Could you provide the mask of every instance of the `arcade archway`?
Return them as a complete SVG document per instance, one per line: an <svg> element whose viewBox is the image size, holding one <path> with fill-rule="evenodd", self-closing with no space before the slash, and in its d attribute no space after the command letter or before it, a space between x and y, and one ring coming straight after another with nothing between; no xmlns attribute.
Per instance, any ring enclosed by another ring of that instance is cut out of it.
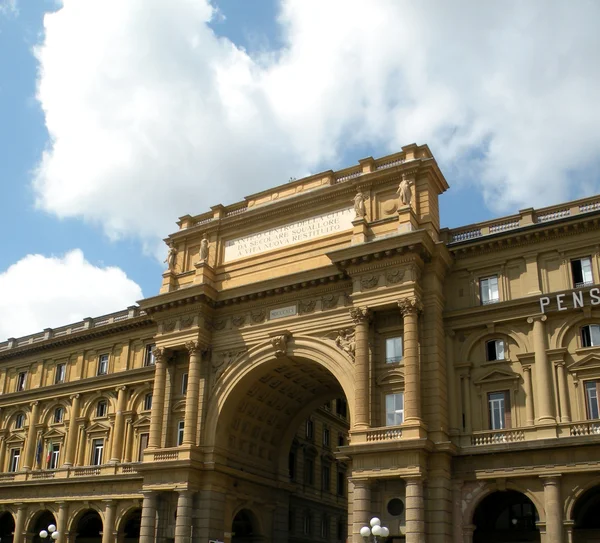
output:
<svg viewBox="0 0 600 543"><path fill-rule="evenodd" d="M523 542L540 542L540 534L536 524L539 518L537 511L532 501L522 493L512 490L495 492L485 497L477 507L473 517L473 523L476 528L473 535L473 543L500 543Z"/></svg>
<svg viewBox="0 0 600 543"><path fill-rule="evenodd" d="M600 486L595 486L582 494L577 501L573 510L573 519L574 523L573 534L573 543L586 543L600 540L600 516L598 513L600 510Z"/></svg>
<svg viewBox="0 0 600 543"><path fill-rule="evenodd" d="M13 539L15 526L15 521L13 515L9 512L4 512L0 517L0 541L3 543L13 543Z"/></svg>
<svg viewBox="0 0 600 543"><path fill-rule="evenodd" d="M266 540L259 534L259 527L255 515L248 509L241 509L235 516L232 523L232 543L254 543Z"/></svg>
<svg viewBox="0 0 600 543"><path fill-rule="evenodd" d="M142 509L140 508L136 508L129 511L120 522L119 531L119 541L122 543L138 543L140 536L140 532Z"/></svg>
<svg viewBox="0 0 600 543"><path fill-rule="evenodd" d="M39 534L43 529L47 531L49 526L52 525L56 526L57 523L54 515L51 511L45 510L35 515L31 521L29 527L28 532L32 533L32 543L43 543L43 541ZM4 539L1 540L4 542Z"/></svg>
<svg viewBox="0 0 600 543"><path fill-rule="evenodd" d="M75 524L75 543L101 543L102 539L103 524L100 516L98 512L92 509L90 509L81 513Z"/></svg>

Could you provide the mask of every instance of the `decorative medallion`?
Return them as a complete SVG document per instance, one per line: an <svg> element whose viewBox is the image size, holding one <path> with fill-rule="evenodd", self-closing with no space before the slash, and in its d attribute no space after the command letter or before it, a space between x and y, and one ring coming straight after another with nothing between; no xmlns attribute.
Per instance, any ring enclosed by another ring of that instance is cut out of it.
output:
<svg viewBox="0 0 600 543"><path fill-rule="evenodd" d="M266 317L266 313L264 309L257 309L255 310L251 310L250 314L252 323L257 324L263 323Z"/></svg>
<svg viewBox="0 0 600 543"><path fill-rule="evenodd" d="M322 309L324 310L333 309L337 307L338 303L339 295L335 294L330 294L322 297Z"/></svg>
<svg viewBox="0 0 600 543"><path fill-rule="evenodd" d="M246 320L246 315L236 315L232 317L232 324L237 327L240 327L244 325Z"/></svg>
<svg viewBox="0 0 600 543"><path fill-rule="evenodd" d="M377 285L379 281L379 275L368 275L370 276L365 276L361 277L360 281L362 289L368 289L375 288Z"/></svg>
<svg viewBox="0 0 600 543"><path fill-rule="evenodd" d="M405 272L404 270L388 270L386 273L386 280L388 284L395 284L400 282L404 278Z"/></svg>
<svg viewBox="0 0 600 543"><path fill-rule="evenodd" d="M311 313L315 310L316 304L316 300L309 300L305 301L300 301L298 305L298 310L299 314L302 314Z"/></svg>
<svg viewBox="0 0 600 543"><path fill-rule="evenodd" d="M194 319L193 315L189 315L181 317L180 324L181 328L188 328L192 326Z"/></svg>
<svg viewBox="0 0 600 543"><path fill-rule="evenodd" d="M226 320L224 319L214 319L212 323L213 329L216 330L222 330L224 329L226 324Z"/></svg>
<svg viewBox="0 0 600 543"><path fill-rule="evenodd" d="M176 323L175 319L170 321L164 321L162 327L163 333L167 333L171 332L175 329Z"/></svg>

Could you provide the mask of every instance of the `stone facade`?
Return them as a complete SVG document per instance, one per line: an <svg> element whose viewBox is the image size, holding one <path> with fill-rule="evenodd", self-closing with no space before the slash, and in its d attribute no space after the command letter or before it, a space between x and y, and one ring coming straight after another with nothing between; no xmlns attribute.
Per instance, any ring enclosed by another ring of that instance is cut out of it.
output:
<svg viewBox="0 0 600 543"><path fill-rule="evenodd" d="M160 292L126 311L0 343L0 535L2 543L40 540L36 534L51 522L57 525L61 540L69 543L254 541L362 541L358 531L375 514L390 528L390 541L476 543L483 541L585 542L599 539L600 457L600 293L599 196L452 230L441 229L437 198L449 187L427 146L409 145L393 156L361 160L358 166L314 175L248 197L242 202L179 218L179 230L167 238L170 250Z"/></svg>

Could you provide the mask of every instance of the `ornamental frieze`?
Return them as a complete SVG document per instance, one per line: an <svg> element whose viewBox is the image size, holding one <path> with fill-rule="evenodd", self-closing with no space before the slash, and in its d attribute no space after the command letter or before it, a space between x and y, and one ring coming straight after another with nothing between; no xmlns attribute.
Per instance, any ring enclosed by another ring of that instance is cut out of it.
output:
<svg viewBox="0 0 600 543"><path fill-rule="evenodd" d="M318 300L307 300L305 301L300 301L298 304L298 313L300 314L304 314L311 313L315 311L316 305L316 301Z"/></svg>
<svg viewBox="0 0 600 543"><path fill-rule="evenodd" d="M387 284L396 284L402 281L405 275L405 270L400 270L397 269L393 270L388 270L385 275L386 280Z"/></svg>
<svg viewBox="0 0 600 543"><path fill-rule="evenodd" d="M379 281L379 275L375 274L371 275L361 277L360 282L361 286L363 290L366 290L374 288L378 285Z"/></svg>

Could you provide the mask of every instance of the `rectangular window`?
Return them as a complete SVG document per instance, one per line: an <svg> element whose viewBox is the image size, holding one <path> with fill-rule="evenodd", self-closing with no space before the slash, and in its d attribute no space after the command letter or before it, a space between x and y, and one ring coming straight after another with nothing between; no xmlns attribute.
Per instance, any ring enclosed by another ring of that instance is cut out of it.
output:
<svg viewBox="0 0 600 543"><path fill-rule="evenodd" d="M309 513L305 513L303 520L303 529L304 535L310 535L311 533L311 517Z"/></svg>
<svg viewBox="0 0 600 543"><path fill-rule="evenodd" d="M498 280L497 276L493 276L489 277L480 279L480 286L481 304L484 305L492 303L495 303L499 301Z"/></svg>
<svg viewBox="0 0 600 543"><path fill-rule="evenodd" d="M55 384L62 383L65 381L66 375L66 363L61 363L56 365L55 378Z"/></svg>
<svg viewBox="0 0 600 543"><path fill-rule="evenodd" d="M345 438L344 434L340 432L339 434L338 432L338 447L344 446L345 444Z"/></svg>
<svg viewBox="0 0 600 543"><path fill-rule="evenodd" d="M48 469L58 469L59 465L60 445L58 444L51 444L49 448L48 456L47 461L48 465Z"/></svg>
<svg viewBox="0 0 600 543"><path fill-rule="evenodd" d="M312 440L314 437L314 424L312 420L311 419L307 419L306 421L306 425L305 430L306 439Z"/></svg>
<svg viewBox="0 0 600 543"><path fill-rule="evenodd" d="M341 417L346 418L347 418L347 404L345 400L340 398L336 400L336 414Z"/></svg>
<svg viewBox="0 0 600 543"><path fill-rule="evenodd" d="M328 517L325 513L322 517L321 522L321 537L325 539L329 537L329 519Z"/></svg>
<svg viewBox="0 0 600 543"><path fill-rule="evenodd" d="M181 394L186 396L188 384L188 373L184 373L182 376L181 387Z"/></svg>
<svg viewBox="0 0 600 543"><path fill-rule="evenodd" d="M98 466L102 464L104 444L104 439L94 439L92 442L92 465Z"/></svg>
<svg viewBox="0 0 600 543"><path fill-rule="evenodd" d="M149 435L148 433L144 433L140 434L140 441L138 457L138 461L143 461L143 454L148 445Z"/></svg>
<svg viewBox="0 0 600 543"><path fill-rule="evenodd" d="M331 473L330 466L328 465L323 465L322 470L322 489L325 493L330 491L330 481Z"/></svg>
<svg viewBox="0 0 600 543"><path fill-rule="evenodd" d="M488 361L505 360L505 348L503 340L491 340L486 342L486 357Z"/></svg>
<svg viewBox="0 0 600 543"><path fill-rule="evenodd" d="M339 496L343 496L345 495L345 491L346 481L345 473L341 471L338 471L337 476L337 482L336 487L337 495Z"/></svg>
<svg viewBox="0 0 600 543"><path fill-rule="evenodd" d="M501 430L511 427L510 400L509 392L507 391L488 393L489 417L489 426L491 430Z"/></svg>
<svg viewBox="0 0 600 543"><path fill-rule="evenodd" d="M402 337L395 337L386 339L386 363L388 364L397 363L401 361L403 357L403 344Z"/></svg>
<svg viewBox="0 0 600 543"><path fill-rule="evenodd" d="M16 449L11 449L10 456L9 472L15 472L19 470L20 450L19 448L14 448Z"/></svg>
<svg viewBox="0 0 600 543"><path fill-rule="evenodd" d="M145 350L144 361L144 366L151 366L155 365L155 361L154 352L155 344L151 344L146 346Z"/></svg>
<svg viewBox="0 0 600 543"><path fill-rule="evenodd" d="M144 402L144 410L148 411L151 410L152 404L152 393L149 393L145 395Z"/></svg>
<svg viewBox="0 0 600 543"><path fill-rule="evenodd" d="M105 417L107 414L107 402L103 400L102 400L98 402L96 410L96 416L99 417Z"/></svg>
<svg viewBox="0 0 600 543"><path fill-rule="evenodd" d="M15 429L22 429L24 425L24 415L21 413L20 413L16 415L15 420L15 426L14 424Z"/></svg>
<svg viewBox="0 0 600 543"><path fill-rule="evenodd" d="M17 378L17 382L16 391L24 391L25 389L27 376L27 372L20 372Z"/></svg>
<svg viewBox="0 0 600 543"><path fill-rule="evenodd" d="M290 452L288 457L288 461L289 477L291 481L295 481L296 479L296 456L294 452Z"/></svg>
<svg viewBox="0 0 600 543"><path fill-rule="evenodd" d="M323 429L323 446L325 447L329 447L330 445L330 432L329 428L325 427Z"/></svg>
<svg viewBox="0 0 600 543"><path fill-rule="evenodd" d="M184 430L184 421L179 421L178 425L178 429L177 444L179 446L183 444Z"/></svg>
<svg viewBox="0 0 600 543"><path fill-rule="evenodd" d="M591 258L586 257L580 259L572 260L571 263L572 277L574 288L578 288L593 284L593 279Z"/></svg>
<svg viewBox="0 0 600 543"><path fill-rule="evenodd" d="M108 372L108 365L109 355L107 354L103 354L99 356L98 363L97 375L106 375Z"/></svg>
<svg viewBox="0 0 600 543"><path fill-rule="evenodd" d="M585 384L587 411L588 419L596 419L600 418L600 413L598 400L599 396L598 391L600 382L596 381L587 381Z"/></svg>
<svg viewBox="0 0 600 543"><path fill-rule="evenodd" d="M314 463L313 459L309 458L305 458L304 465L304 480L305 484L309 485L313 485L314 481Z"/></svg>
<svg viewBox="0 0 600 543"><path fill-rule="evenodd" d="M399 425L403 423L403 414L404 410L403 399L403 393L387 394L386 397L386 426L392 426Z"/></svg>
<svg viewBox="0 0 600 543"><path fill-rule="evenodd" d="M582 327L581 331L582 339L582 343L583 347L600 346L600 325L593 324Z"/></svg>

